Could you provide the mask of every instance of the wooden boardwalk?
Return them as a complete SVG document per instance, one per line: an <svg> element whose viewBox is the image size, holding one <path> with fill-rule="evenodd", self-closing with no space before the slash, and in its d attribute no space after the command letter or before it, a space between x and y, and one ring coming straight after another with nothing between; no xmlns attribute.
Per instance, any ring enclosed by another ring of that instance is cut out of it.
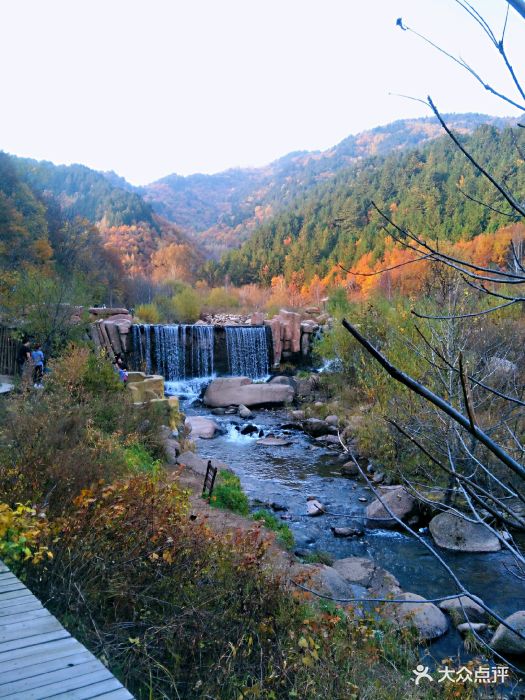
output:
<svg viewBox="0 0 525 700"><path fill-rule="evenodd" d="M132 696L102 663L81 644L71 636L0 560L0 699L5 700L87 700L93 698L104 700L134 700Z"/></svg>

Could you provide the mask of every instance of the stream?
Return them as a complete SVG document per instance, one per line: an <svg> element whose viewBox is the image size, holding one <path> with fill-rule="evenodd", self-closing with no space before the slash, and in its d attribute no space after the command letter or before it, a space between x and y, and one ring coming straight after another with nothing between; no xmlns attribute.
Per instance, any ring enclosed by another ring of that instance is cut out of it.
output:
<svg viewBox="0 0 525 700"><path fill-rule="evenodd" d="M187 415L201 415L213 418L225 433L210 440L196 439L197 450L200 457L216 459L225 463L238 475L254 511L266 504L273 504L277 516L283 517L295 536L295 550L328 552L335 559L353 556L370 557L398 579L403 589L429 598L455 593L455 588L446 571L424 546L408 534L390 530L366 530L363 538L336 538L329 527L362 526L365 508L374 498L372 492L362 481L341 476L340 468L345 459L341 452L320 446L300 429L281 429L290 421L285 410L257 410L253 419L246 421L235 415L216 416L194 400L183 400L180 405ZM505 552L487 554L457 553L438 550L444 560L451 564L457 576L473 592L504 617L525 607L525 585L508 571L513 563L510 555ZM436 662L448 657L467 658L461 636L451 624L448 634L432 642L427 652ZM290 441L289 446L268 446L257 444L258 434L242 435L238 429L250 422L259 429ZM314 518L306 516L306 498L313 495L324 504L329 513Z"/></svg>

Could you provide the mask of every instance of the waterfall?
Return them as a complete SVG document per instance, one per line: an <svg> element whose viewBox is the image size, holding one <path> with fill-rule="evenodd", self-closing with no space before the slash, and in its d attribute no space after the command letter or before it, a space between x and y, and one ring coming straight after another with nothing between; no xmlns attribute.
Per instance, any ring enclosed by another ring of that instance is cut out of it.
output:
<svg viewBox="0 0 525 700"><path fill-rule="evenodd" d="M235 376L246 376L253 379L265 377L269 372L269 364L266 327L243 327L225 326L229 373Z"/></svg>
<svg viewBox="0 0 525 700"><path fill-rule="evenodd" d="M149 373L155 372L164 376L166 380L171 381L196 377L210 377L214 371L214 326L181 324L173 325L159 325L143 324L143 326L133 325L132 336L134 363Z"/></svg>
<svg viewBox="0 0 525 700"><path fill-rule="evenodd" d="M219 327L201 324L194 325L186 324L160 325L151 324L133 325L131 331L131 362L134 367L149 374L154 373L161 374L168 383L226 374L249 377L253 379L264 378L269 372L269 362L268 329L264 327Z"/></svg>
<svg viewBox="0 0 525 700"><path fill-rule="evenodd" d="M214 327L205 325L196 325L188 327L192 329L191 356L191 368L192 376L203 377L208 377L212 375L214 371Z"/></svg>

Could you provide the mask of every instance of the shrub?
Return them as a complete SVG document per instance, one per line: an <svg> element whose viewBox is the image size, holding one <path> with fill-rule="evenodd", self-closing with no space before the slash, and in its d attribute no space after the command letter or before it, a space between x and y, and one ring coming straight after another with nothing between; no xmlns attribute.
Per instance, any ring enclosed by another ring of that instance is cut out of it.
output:
<svg viewBox="0 0 525 700"><path fill-rule="evenodd" d="M287 549L292 549L294 545L294 537L292 532L288 525L279 520L276 516L262 509L259 509L251 515L254 520L262 520L266 528L277 533L277 541Z"/></svg>
<svg viewBox="0 0 525 700"><path fill-rule="evenodd" d="M95 357L88 349L71 346L63 356L50 364L52 370L46 378L44 389L14 394L7 399L0 425L0 500L10 505L29 502L46 508L49 515L62 512L70 507L72 499L84 488L100 480L110 481L128 472L124 447L134 442L141 442L155 456L160 454L158 432L159 418L154 409L134 410L130 394L118 380L114 371L105 359Z"/></svg>
<svg viewBox="0 0 525 700"><path fill-rule="evenodd" d="M124 448L125 459L128 470L135 474L143 473L155 476L159 474L162 466L161 461L154 458L150 451L141 443L134 442Z"/></svg>
<svg viewBox="0 0 525 700"><path fill-rule="evenodd" d="M324 610L315 608L304 592L290 591L266 559L269 544L257 526L249 530L216 534L202 521L189 519L188 494L175 482L165 483L142 475L102 488L86 489L76 501L76 510L54 527L52 547L55 556L37 566L27 565L28 584L94 653L107 659L109 666L140 700L150 698L182 698L196 700L211 697L221 700L261 698L280 700L299 698L363 698L420 700L440 696L441 689L429 690L422 696L413 683L412 670L417 663L416 649L406 632L398 633L375 618L354 616L353 611L326 605Z"/></svg>
<svg viewBox="0 0 525 700"><path fill-rule="evenodd" d="M15 570L19 570L21 562L31 562L38 565L44 557L52 558L50 550L42 542L49 534L49 526L45 517L41 517L34 508L19 504L14 508L10 508L6 503L0 503L0 556L3 562Z"/></svg>
<svg viewBox="0 0 525 700"><path fill-rule="evenodd" d="M240 304L238 296L234 292L223 287L216 287L211 290L207 296L205 305L212 311L226 311L239 308Z"/></svg>
<svg viewBox="0 0 525 700"><path fill-rule="evenodd" d="M199 297L193 289L187 287L173 297L172 302L175 318L178 322L185 323L193 323L198 320L201 312L201 302Z"/></svg>
<svg viewBox="0 0 525 700"><path fill-rule="evenodd" d="M241 515L248 515L249 511L249 504L248 499L242 488L239 477L230 471L226 470L221 470L218 475L210 503L214 506L220 508L230 510Z"/></svg>
<svg viewBox="0 0 525 700"><path fill-rule="evenodd" d="M156 324L160 322L160 311L155 303L145 303L138 305L135 309L135 315L137 319L144 323Z"/></svg>

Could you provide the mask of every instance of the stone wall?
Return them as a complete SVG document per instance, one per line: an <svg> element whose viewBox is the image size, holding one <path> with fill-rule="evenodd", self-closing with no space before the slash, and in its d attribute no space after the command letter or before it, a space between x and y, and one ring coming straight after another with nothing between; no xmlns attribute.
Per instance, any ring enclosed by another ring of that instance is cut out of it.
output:
<svg viewBox="0 0 525 700"><path fill-rule="evenodd" d="M270 328L273 348L273 366L278 367L282 361L298 362L307 360L311 353L314 336L323 331L325 327L330 327L332 320L326 313L322 313L318 307L310 307L299 312L282 309L277 315L270 319L265 318L265 314L261 312L254 312L250 318L242 319L237 324L227 315L220 319L231 325L264 325ZM121 308L93 308L89 310L92 321L90 328L90 335L97 349L104 349L112 360L117 353L126 355L130 350L130 331L133 320L128 310Z"/></svg>
<svg viewBox="0 0 525 700"><path fill-rule="evenodd" d="M265 319L263 312L257 312L251 316L251 325L263 323L270 327L272 335L274 367L278 366L282 360L294 361L307 359L311 354L313 339L315 334L322 331L324 326L329 326L332 320L327 314L321 313L318 308L311 307L303 311L295 312L282 309L277 315L270 319Z"/></svg>
<svg viewBox="0 0 525 700"><path fill-rule="evenodd" d="M124 308L102 308L94 307L89 309L91 323L89 329L90 336L94 343L97 350L103 350L107 353L112 361L116 354L126 354L129 349L129 335L132 322L132 317L128 310Z"/></svg>

